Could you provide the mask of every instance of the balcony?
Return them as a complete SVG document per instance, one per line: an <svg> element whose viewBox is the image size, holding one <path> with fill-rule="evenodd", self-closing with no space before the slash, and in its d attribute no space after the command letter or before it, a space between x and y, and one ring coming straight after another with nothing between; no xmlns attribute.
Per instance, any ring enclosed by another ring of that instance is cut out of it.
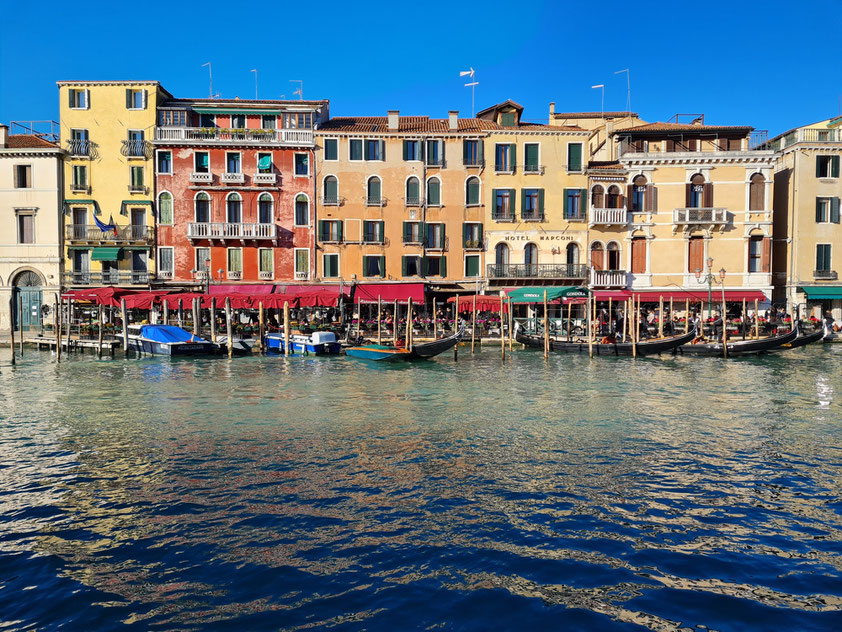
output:
<svg viewBox="0 0 842 632"><path fill-rule="evenodd" d="M365 205L369 207L382 207L386 205L386 199L382 197L372 196L364 196L363 200Z"/></svg>
<svg viewBox="0 0 842 632"><path fill-rule="evenodd" d="M467 239L463 241L463 248L466 250L484 250L484 244L482 239Z"/></svg>
<svg viewBox="0 0 842 632"><path fill-rule="evenodd" d="M252 176L253 184L270 184L274 185L277 181L277 175L273 173L259 173Z"/></svg>
<svg viewBox="0 0 842 632"><path fill-rule="evenodd" d="M842 142L842 128L829 129L825 128L805 128L795 130L785 136L774 141L769 149L780 150L799 142L818 143Z"/></svg>
<svg viewBox="0 0 842 632"><path fill-rule="evenodd" d="M485 160L482 158L468 158L467 160L463 160L463 167L482 168L485 166Z"/></svg>
<svg viewBox="0 0 842 632"><path fill-rule="evenodd" d="M150 245L154 243L154 227L143 225L116 226L114 230L102 231L97 225L66 225L65 230L66 240L71 242L95 244L125 242L136 242Z"/></svg>
<svg viewBox="0 0 842 632"><path fill-rule="evenodd" d="M271 271L260 271L259 270L258 275L259 280L272 280L274 277L274 273Z"/></svg>
<svg viewBox="0 0 842 632"><path fill-rule="evenodd" d="M89 185L77 183L72 183L70 188L73 193L91 193L91 188Z"/></svg>
<svg viewBox="0 0 842 632"><path fill-rule="evenodd" d="M230 173L226 172L221 174L221 182L229 184L241 184L245 182L245 177L243 173Z"/></svg>
<svg viewBox="0 0 842 632"><path fill-rule="evenodd" d="M836 271L830 270L813 270L813 278L819 280L837 280L838 276Z"/></svg>
<svg viewBox="0 0 842 632"><path fill-rule="evenodd" d="M515 222L515 216L512 211L506 211L492 210L492 220L496 221L505 222Z"/></svg>
<svg viewBox="0 0 842 632"><path fill-rule="evenodd" d="M405 207L421 207L423 200L419 197L405 197Z"/></svg>
<svg viewBox="0 0 842 632"><path fill-rule="evenodd" d="M429 250L443 251L448 249L449 241L449 237L444 236L440 236L432 240L428 239L425 248Z"/></svg>
<svg viewBox="0 0 842 632"><path fill-rule="evenodd" d="M623 208L595 208L591 209L590 220L589 224L592 226L597 225L604 225L608 226L615 225L626 225L628 220L627 210L624 206Z"/></svg>
<svg viewBox="0 0 842 632"><path fill-rule="evenodd" d="M588 275L588 266L583 264L487 264L487 277L501 279L568 279L585 280Z"/></svg>
<svg viewBox="0 0 842 632"><path fill-rule="evenodd" d="M148 194L148 188L141 184L128 184L128 192L133 193Z"/></svg>
<svg viewBox="0 0 842 632"><path fill-rule="evenodd" d="M91 156L93 144L89 140L77 139L71 139L66 141L67 149L71 156L82 156L87 157Z"/></svg>
<svg viewBox="0 0 842 632"><path fill-rule="evenodd" d="M276 239L276 225L269 223L189 223L187 233L189 239L227 240L264 239Z"/></svg>
<svg viewBox="0 0 842 632"><path fill-rule="evenodd" d="M84 286L134 285L147 285L154 276L147 271L113 272L98 273L82 271L84 272L65 272L63 275L63 285Z"/></svg>
<svg viewBox="0 0 842 632"><path fill-rule="evenodd" d="M192 172L190 176L190 183L199 183L208 184L212 183L213 179L212 173L208 172Z"/></svg>
<svg viewBox="0 0 842 632"><path fill-rule="evenodd" d="M314 146L314 136L312 130L302 129L248 129L204 128L182 127L160 127L155 129L155 141L164 144L175 144L180 143L189 144L226 145L261 145Z"/></svg>
<svg viewBox="0 0 842 632"><path fill-rule="evenodd" d="M305 280L308 278L308 274L309 273L305 272L296 271L294 274L294 279L297 280Z"/></svg>
<svg viewBox="0 0 842 632"><path fill-rule="evenodd" d="M242 278L242 271L235 271L229 270L227 273L227 279L230 280L241 280Z"/></svg>
<svg viewBox="0 0 842 632"><path fill-rule="evenodd" d="M728 211L724 208L676 208L673 213L673 223L676 227L681 226L687 227L691 225L720 225L723 227L729 223Z"/></svg>
<svg viewBox="0 0 842 632"><path fill-rule="evenodd" d="M444 158L438 157L427 157L425 160L425 165L428 167L445 167L446 162Z"/></svg>
<svg viewBox="0 0 842 632"><path fill-rule="evenodd" d="M525 164L523 167L523 174L532 174L543 175L545 170L544 165L530 164Z"/></svg>
<svg viewBox="0 0 842 632"><path fill-rule="evenodd" d="M121 155L131 158L151 159L153 152L152 144L147 141L142 140L122 140Z"/></svg>
<svg viewBox="0 0 842 632"><path fill-rule="evenodd" d="M601 270L591 269L590 274L590 285L593 287L626 287L627 283L627 272L622 270Z"/></svg>
<svg viewBox="0 0 842 632"><path fill-rule="evenodd" d="M327 206L340 206L343 202L345 198L335 195L326 195L322 197L322 205Z"/></svg>
<svg viewBox="0 0 842 632"><path fill-rule="evenodd" d="M524 221L538 221L536 222L544 221L544 215L543 211L537 210L533 210L529 211L521 211L521 219Z"/></svg>

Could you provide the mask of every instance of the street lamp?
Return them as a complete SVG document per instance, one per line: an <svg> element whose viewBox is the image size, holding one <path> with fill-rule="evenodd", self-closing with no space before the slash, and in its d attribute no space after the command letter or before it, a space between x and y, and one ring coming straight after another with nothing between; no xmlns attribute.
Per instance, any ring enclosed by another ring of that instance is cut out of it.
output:
<svg viewBox="0 0 842 632"><path fill-rule="evenodd" d="M702 270L698 267L694 273L698 283L702 284L707 283L709 299L708 304L708 317L712 319L712 284L715 283L722 286L723 302L723 312L722 316L723 324L723 333L725 329L725 305L724 282L726 275L726 271L723 266L718 272L718 281L712 270L714 260L711 256L706 260L707 268L707 273L702 278ZM704 330L703 324L701 329Z"/></svg>

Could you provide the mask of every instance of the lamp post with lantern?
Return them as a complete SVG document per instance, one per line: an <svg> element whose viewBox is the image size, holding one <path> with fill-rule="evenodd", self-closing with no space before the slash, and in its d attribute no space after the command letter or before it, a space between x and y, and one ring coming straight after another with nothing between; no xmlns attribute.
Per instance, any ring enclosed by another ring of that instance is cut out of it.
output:
<svg viewBox="0 0 842 632"><path fill-rule="evenodd" d="M723 311L722 315L723 327L723 339L725 335L725 304L724 281L726 274L726 270L722 267L718 272L718 280L712 269L714 260L711 256L706 260L707 266L707 272L703 277L701 268L696 268L695 275L698 283L702 284L707 283L709 299L708 302L708 315L712 319L712 284L715 283L722 286L722 295Z"/></svg>

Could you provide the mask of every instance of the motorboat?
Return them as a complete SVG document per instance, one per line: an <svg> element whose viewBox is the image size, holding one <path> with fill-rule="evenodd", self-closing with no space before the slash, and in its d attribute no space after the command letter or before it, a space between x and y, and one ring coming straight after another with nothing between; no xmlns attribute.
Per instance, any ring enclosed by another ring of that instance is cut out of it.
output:
<svg viewBox="0 0 842 632"><path fill-rule="evenodd" d="M128 338L128 348L135 352L156 355L179 356L198 355L212 355L218 353L219 346L178 327L171 325L151 324L131 325L127 326Z"/></svg>
<svg viewBox="0 0 842 632"><path fill-rule="evenodd" d="M307 334L296 333L289 336L291 353L298 354L310 354L319 355L338 354L341 349L340 343L333 332L323 331L317 331ZM265 335L265 345L267 352L278 353L285 353L285 342L283 332L274 332Z"/></svg>

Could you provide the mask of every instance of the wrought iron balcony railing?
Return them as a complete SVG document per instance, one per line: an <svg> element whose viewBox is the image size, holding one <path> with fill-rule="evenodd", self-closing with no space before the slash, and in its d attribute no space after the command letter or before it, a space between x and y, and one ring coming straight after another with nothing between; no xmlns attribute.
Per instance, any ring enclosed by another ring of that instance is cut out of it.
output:
<svg viewBox="0 0 842 632"><path fill-rule="evenodd" d="M487 277L492 278L504 278L515 279L519 278L562 279L586 279L588 275L588 266L584 264L487 264Z"/></svg>

